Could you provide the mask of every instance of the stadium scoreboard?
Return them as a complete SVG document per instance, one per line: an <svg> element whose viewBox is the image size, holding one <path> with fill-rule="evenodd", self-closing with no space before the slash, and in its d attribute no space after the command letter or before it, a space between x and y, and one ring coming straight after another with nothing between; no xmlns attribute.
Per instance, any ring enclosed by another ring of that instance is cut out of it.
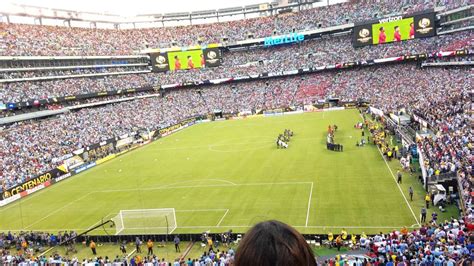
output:
<svg viewBox="0 0 474 266"><path fill-rule="evenodd" d="M154 72L161 72L201 68L206 67L218 67L221 63L222 57L220 48L216 46L215 47L209 46L205 47L195 46L197 47L175 48L165 49L153 51L149 53L151 66Z"/></svg>
<svg viewBox="0 0 474 266"><path fill-rule="evenodd" d="M352 42L354 47L359 47L369 45L389 43L407 40L428 37L436 36L435 17L435 11L423 11L423 12L407 15L394 16L385 18L358 23L354 25Z"/></svg>

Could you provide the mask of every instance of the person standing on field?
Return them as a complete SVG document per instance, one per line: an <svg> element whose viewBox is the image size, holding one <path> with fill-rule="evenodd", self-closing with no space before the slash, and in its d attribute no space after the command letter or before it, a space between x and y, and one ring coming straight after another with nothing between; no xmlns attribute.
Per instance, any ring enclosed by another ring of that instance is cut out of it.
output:
<svg viewBox="0 0 474 266"><path fill-rule="evenodd" d="M180 252L180 246L179 248L180 240L178 236L175 236L174 241L175 246L175 250L176 252Z"/></svg>
<svg viewBox="0 0 474 266"><path fill-rule="evenodd" d="M402 175L400 171L398 169L397 174L397 183L400 184L402 183Z"/></svg>
<svg viewBox="0 0 474 266"><path fill-rule="evenodd" d="M148 239L147 243L148 253L146 254L150 255L153 255L153 243L151 239Z"/></svg>
<svg viewBox="0 0 474 266"><path fill-rule="evenodd" d="M425 198L426 208L429 209L430 201L431 199L429 194L426 194Z"/></svg>
<svg viewBox="0 0 474 266"><path fill-rule="evenodd" d="M124 256L125 254L126 256L126 251L127 253L126 248L126 243L127 242L123 241L120 246L120 250Z"/></svg>
<svg viewBox="0 0 474 266"><path fill-rule="evenodd" d="M96 244L92 239L89 246L93 254L93 255L97 255L96 250Z"/></svg>
<svg viewBox="0 0 474 266"><path fill-rule="evenodd" d="M427 209L423 207L421 210L421 223L425 223L426 221Z"/></svg>
<svg viewBox="0 0 474 266"><path fill-rule="evenodd" d="M208 245L209 249L209 252L212 251L214 252L213 247L213 242L212 237L209 236L207 240Z"/></svg>
<svg viewBox="0 0 474 266"><path fill-rule="evenodd" d="M410 200L413 201L413 196L414 192L411 186L410 185L409 190Z"/></svg>
<svg viewBox="0 0 474 266"><path fill-rule="evenodd" d="M141 243L141 239L140 241L139 237L136 237L136 242L135 240L136 247L136 251L137 253L141 253L141 247L140 249Z"/></svg>

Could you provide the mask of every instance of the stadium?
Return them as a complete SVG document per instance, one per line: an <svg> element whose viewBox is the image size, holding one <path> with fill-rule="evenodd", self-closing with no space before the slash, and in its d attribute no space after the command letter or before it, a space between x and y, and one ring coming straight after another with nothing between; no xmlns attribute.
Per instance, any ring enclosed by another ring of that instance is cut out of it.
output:
<svg viewBox="0 0 474 266"><path fill-rule="evenodd" d="M81 7L53 1L10 0L0 6L0 265L180 265L201 266L254 265L474 265L473 84L474 4L467 0L329 1L301 0L279 0L272 2L246 0L236 5L222 1L104 1L104 10L85 0Z"/></svg>

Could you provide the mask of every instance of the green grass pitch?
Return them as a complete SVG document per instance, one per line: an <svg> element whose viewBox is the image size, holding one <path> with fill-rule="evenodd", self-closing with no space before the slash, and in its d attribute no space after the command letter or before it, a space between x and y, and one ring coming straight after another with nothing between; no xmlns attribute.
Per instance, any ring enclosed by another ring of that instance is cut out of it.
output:
<svg viewBox="0 0 474 266"><path fill-rule="evenodd" d="M362 134L352 126L361 119L357 110L347 110L272 117L263 117L198 124L135 150L0 209L0 230L40 230L57 231L68 229L83 231L105 218L110 218L121 210L140 209L175 208L178 227L175 233L199 233L204 231L219 232L231 229L235 232L244 232L252 225L262 220L277 219L295 226L301 233L317 233L338 232L343 226L351 232L375 233L417 224L414 215L418 216L423 197L421 185L416 185L416 200L408 205L401 192L407 194L408 184L419 184L407 175L400 190L376 147L372 145L357 148L355 144ZM335 136L336 142L344 144L344 152L334 152L326 150L326 132L329 124L337 124L339 128ZM286 127L295 132L287 150L276 148L274 140ZM151 230L145 229L140 233L155 233ZM103 234L105 230L101 229L94 233ZM109 228L107 233L115 233L114 229Z"/></svg>

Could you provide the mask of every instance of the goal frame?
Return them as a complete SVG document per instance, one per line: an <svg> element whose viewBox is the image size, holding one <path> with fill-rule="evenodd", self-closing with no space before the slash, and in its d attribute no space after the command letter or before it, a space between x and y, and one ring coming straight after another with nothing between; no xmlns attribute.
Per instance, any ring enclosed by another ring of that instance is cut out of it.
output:
<svg viewBox="0 0 474 266"><path fill-rule="evenodd" d="M138 209L120 210L118 214L112 218L112 220L119 219L120 221L121 229L117 228L117 221L115 221L116 231L115 235L120 235L123 231L127 229L125 226L124 219L124 213L129 213L138 212L142 213L150 211L156 211L172 213L174 221L174 225L170 230L168 218L168 215L162 216L165 218L166 222L166 235L172 234L177 228L178 227L176 217L176 212L175 208L160 208L158 209ZM148 227L142 227L145 231ZM164 228L162 227L155 227L158 228ZM142 234L144 233L139 233Z"/></svg>

